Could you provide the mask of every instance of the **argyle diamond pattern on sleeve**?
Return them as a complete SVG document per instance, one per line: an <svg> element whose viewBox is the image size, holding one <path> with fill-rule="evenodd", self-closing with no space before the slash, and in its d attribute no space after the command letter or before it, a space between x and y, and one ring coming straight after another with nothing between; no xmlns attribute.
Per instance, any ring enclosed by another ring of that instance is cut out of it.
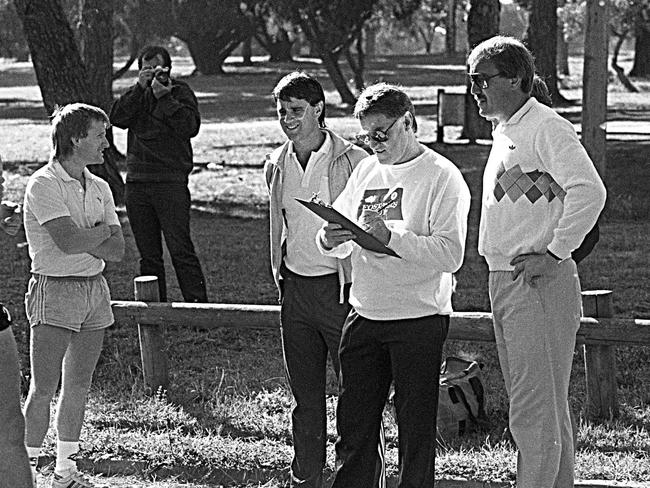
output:
<svg viewBox="0 0 650 488"><path fill-rule="evenodd" d="M539 171L523 172L518 164L507 170L502 166L498 172L494 192L497 201L501 201L506 194L512 202L517 201L520 197L524 196L532 203L534 203L543 196L550 202L557 198L563 202L566 193L554 179L550 174Z"/></svg>

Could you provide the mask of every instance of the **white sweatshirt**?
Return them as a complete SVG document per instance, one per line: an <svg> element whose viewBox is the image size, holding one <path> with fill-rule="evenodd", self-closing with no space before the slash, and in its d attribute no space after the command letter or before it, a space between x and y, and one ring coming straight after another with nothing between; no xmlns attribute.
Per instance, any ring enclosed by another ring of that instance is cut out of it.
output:
<svg viewBox="0 0 650 488"><path fill-rule="evenodd" d="M493 145L484 171L482 205L478 246L479 253L485 257L491 271L515 269L509 263L517 255L525 253L543 253L547 251L564 260L579 246L587 233L593 226L604 206L606 195L604 186L592 162L581 144L571 123L531 97L507 122L498 124L493 133Z"/></svg>
<svg viewBox="0 0 650 488"><path fill-rule="evenodd" d="M319 234L317 241L322 253L340 258L352 254L352 286L350 294L350 303L360 315L372 320L395 320L451 313L452 275L463 263L470 197L468 188L459 170L448 159L426 148L424 153L411 161L397 165L381 165L373 155L361 161L349 179L346 187L332 206L351 220L356 221L365 207L371 209L389 193L394 194L394 201L382 214L391 235L388 246L400 255L402 259L369 251L350 241L328 251L323 249Z"/></svg>

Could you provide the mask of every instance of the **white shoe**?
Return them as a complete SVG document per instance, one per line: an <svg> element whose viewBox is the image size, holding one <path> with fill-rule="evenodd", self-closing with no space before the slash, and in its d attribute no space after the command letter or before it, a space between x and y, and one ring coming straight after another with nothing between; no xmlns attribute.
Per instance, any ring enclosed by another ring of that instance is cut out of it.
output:
<svg viewBox="0 0 650 488"><path fill-rule="evenodd" d="M74 468L69 471L67 475L60 475L55 472L52 479L51 488L100 488L94 484L81 473Z"/></svg>

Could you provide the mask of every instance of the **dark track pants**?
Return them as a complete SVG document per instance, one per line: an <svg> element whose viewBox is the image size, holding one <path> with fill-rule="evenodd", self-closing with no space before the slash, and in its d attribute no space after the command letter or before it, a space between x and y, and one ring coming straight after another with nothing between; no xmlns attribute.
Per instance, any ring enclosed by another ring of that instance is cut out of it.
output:
<svg viewBox="0 0 650 488"><path fill-rule="evenodd" d="M190 230L190 195L186 183L133 183L126 184L126 209L140 256L140 274L158 276L160 301L167 301L165 270L163 259L162 238L163 234L167 246L183 297L186 302L207 302L205 279L191 239Z"/></svg>
<svg viewBox="0 0 650 488"><path fill-rule="evenodd" d="M323 469L325 465L326 429L326 374L327 356L330 355L337 377L339 372L338 350L343 323L349 310L349 304L339 304L339 284L337 274L332 274L316 277L304 277L291 272L283 266L283 297L281 309L282 340L286 374L295 402L292 414L292 428L294 448L294 456L291 466L291 486L310 487L323 487Z"/></svg>
<svg viewBox="0 0 650 488"><path fill-rule="evenodd" d="M447 334L449 317L437 315L411 319L384 321L368 320L352 310L345 323L339 353L341 364L341 384L337 412L337 421L340 437L336 444L337 464L338 468L333 488L369 488L373 486L378 454L377 450L382 414L392 380L395 387L395 405L399 436L399 473L398 488L434 488L434 476L439 375L443 344Z"/></svg>

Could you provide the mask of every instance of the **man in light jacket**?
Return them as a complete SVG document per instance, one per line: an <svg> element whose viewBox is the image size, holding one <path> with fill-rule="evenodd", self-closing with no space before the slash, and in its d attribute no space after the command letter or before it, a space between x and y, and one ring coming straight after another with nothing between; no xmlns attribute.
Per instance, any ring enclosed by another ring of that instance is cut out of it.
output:
<svg viewBox="0 0 650 488"><path fill-rule="evenodd" d="M326 428L326 367L328 353L337 376L339 371L338 350L343 322L349 311L348 298L351 273L349 259L342 260L323 256L316 247L315 236L323 221L295 200L299 198L308 200L315 194L326 203L332 202L344 188L350 175L360 160L367 156L366 152L325 127L325 101L323 89L316 79L302 72L292 72L281 79L273 90L280 125L288 140L268 156L264 170L270 203L270 247L272 273L280 294L283 351L287 378L295 401L292 417L294 456L291 467L291 486L323 487L323 469L325 464Z"/></svg>

